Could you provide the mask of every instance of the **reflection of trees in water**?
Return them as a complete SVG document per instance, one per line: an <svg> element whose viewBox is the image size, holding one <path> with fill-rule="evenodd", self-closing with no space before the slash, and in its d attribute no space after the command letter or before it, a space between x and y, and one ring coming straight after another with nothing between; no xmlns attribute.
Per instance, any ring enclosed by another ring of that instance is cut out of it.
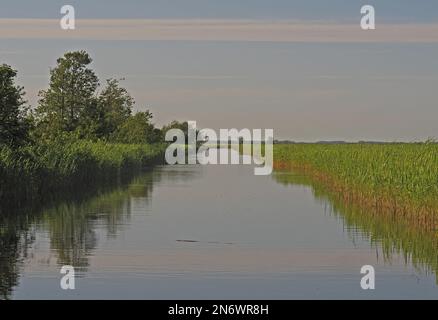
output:
<svg viewBox="0 0 438 320"><path fill-rule="evenodd" d="M31 229L27 219L23 219L23 217L15 215L14 213L4 212L0 217L0 299L7 299L11 293L11 288L17 285L21 266L22 266L23 260L27 258L28 249L34 240L34 233Z"/></svg>
<svg viewBox="0 0 438 320"><path fill-rule="evenodd" d="M49 231L51 249L57 251L58 264L63 265L72 265L79 271L85 271L88 266L88 258L97 244L98 237L96 233L98 227L105 226L108 237L116 237L119 232L119 229L129 221L132 210L132 200L136 198L141 198L143 205L146 206L150 199L150 195L153 189L153 183L160 179L160 175L151 172L135 178L126 186L120 186L108 193L104 193L91 199L81 203L64 203L44 212L44 229Z"/></svg>
<svg viewBox="0 0 438 320"><path fill-rule="evenodd" d="M328 205L331 213L337 217L342 218L351 237L354 239L360 236L369 241L375 247L380 246L384 254L384 258L389 262L393 253L403 254L406 263L411 262L415 267L438 275L438 236L436 232L425 230L421 226L414 223L407 223L391 212L378 212L366 211L361 209L353 203L343 201L341 197L335 193L331 192L321 184L314 180L308 177L288 171L276 171L273 176L276 181L285 185L299 185L311 188L315 198Z"/></svg>
<svg viewBox="0 0 438 320"><path fill-rule="evenodd" d="M116 237L121 227L129 220L132 209L132 200L139 201L142 207L147 206L153 189L153 184L159 182L164 174L166 179L188 179L195 172L176 173L166 169L157 169L143 174L134 178L126 177L110 185L85 188L69 194L57 195L50 206L41 204L31 204L26 208L1 208L0 219L0 298L9 299L13 287L18 285L20 271L30 251L35 238L36 226L43 231L47 231L50 237L50 246L57 254L57 263L61 265L72 265L85 272L88 265L88 258L96 247L98 241L97 226L105 226L108 237Z"/></svg>
<svg viewBox="0 0 438 320"><path fill-rule="evenodd" d="M51 204L34 204L19 209L13 208L0 208L0 298L6 299L10 297L13 288L18 285L21 269L31 250L35 239L36 229L48 232L50 239L50 246L57 254L57 264L62 265L73 265L79 271L86 271L89 264L88 258L96 247L98 243L97 227L105 226L107 237L116 237L122 227L129 221L132 212L136 206L143 208L147 206L150 200L154 185L164 179L168 183L186 182L200 175L199 171L193 167L178 166L174 167L159 167L136 177L127 176L103 186L89 186L68 194L52 195Z"/></svg>

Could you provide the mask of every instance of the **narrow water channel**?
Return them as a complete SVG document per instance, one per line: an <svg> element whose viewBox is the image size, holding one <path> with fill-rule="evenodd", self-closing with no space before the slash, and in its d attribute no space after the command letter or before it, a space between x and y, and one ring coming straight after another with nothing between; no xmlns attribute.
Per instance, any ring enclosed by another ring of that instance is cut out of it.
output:
<svg viewBox="0 0 438 320"><path fill-rule="evenodd" d="M270 176L254 176L252 167L247 165L179 166L159 166L134 178L131 182L85 200L60 203L37 214L3 215L0 220L1 253L0 266L0 289L3 298L104 299L226 299L361 298L365 299L388 298L437 298L436 271L436 237L409 237L409 232L396 224L386 227L385 222L344 208L299 174L288 172L275 172ZM76 290L61 290L60 285L60 269L61 265L73 265L76 270ZM376 290L363 291L360 286L360 270L363 265L373 265L376 272Z"/></svg>

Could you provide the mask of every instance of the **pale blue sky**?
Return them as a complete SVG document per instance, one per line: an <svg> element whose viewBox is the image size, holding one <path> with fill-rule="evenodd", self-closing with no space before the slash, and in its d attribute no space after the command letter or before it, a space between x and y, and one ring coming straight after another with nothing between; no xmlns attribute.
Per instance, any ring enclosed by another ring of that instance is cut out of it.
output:
<svg viewBox="0 0 438 320"><path fill-rule="evenodd" d="M93 67L102 80L109 77L126 77L124 84L136 99L138 110L151 109L159 125L175 119L196 120L199 126L217 128L273 128L276 138L287 138L303 141L328 140L419 140L438 135L438 42L413 42L403 40L359 43L353 40L325 41L224 41L149 40L135 39L125 41L97 38L41 38L37 36L17 38L2 35L0 39L0 62L10 64L19 71L19 81L26 89L30 103L35 106L38 90L47 88L49 67L53 66L57 57L69 50L85 49L94 57ZM361 1L210 1L206 0L150 1L69 1L75 6L78 19L132 19L137 18L172 19L231 19L329 21L338 25L359 24ZM376 6L378 32L380 23L429 24L438 23L438 1L391 1L366 1ZM0 18L60 18L59 9L66 1L0 1Z"/></svg>
<svg viewBox="0 0 438 320"><path fill-rule="evenodd" d="M87 18L193 18L265 19L299 19L322 20L341 20L350 21L356 19L360 12L358 8L365 4L371 4L378 8L379 17L385 21L437 22L438 18L438 2L434 0L344 0L197 0L92 0L10 0L0 0L0 17L7 18L58 18L59 7L65 4L74 5L80 17Z"/></svg>

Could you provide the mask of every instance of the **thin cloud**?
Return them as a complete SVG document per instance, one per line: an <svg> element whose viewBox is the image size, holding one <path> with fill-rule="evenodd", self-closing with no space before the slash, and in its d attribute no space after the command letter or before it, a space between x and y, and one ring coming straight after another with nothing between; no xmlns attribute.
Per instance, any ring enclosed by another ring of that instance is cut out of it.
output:
<svg viewBox="0 0 438 320"><path fill-rule="evenodd" d="M390 81L401 80L438 80L438 75L424 75L404 74L401 75L357 75L356 76L350 75L322 75L310 76L309 79L320 80L349 80L359 78L370 80L380 80L384 81L386 80Z"/></svg>
<svg viewBox="0 0 438 320"><path fill-rule="evenodd" d="M178 41L255 41L278 42L318 42L341 43L382 42L411 43L438 43L438 24L377 24L376 30L361 30L359 24L349 24L326 22L281 21L247 20L180 20L172 19L168 20L150 19L137 20L133 19L120 20L114 19L93 19L76 21L76 30L62 30L57 19L0 19L0 39L73 39L96 40L155 40Z"/></svg>
<svg viewBox="0 0 438 320"><path fill-rule="evenodd" d="M319 80L348 80L352 79L352 76L346 75L315 75L317 76L313 76L309 77L310 79Z"/></svg>
<svg viewBox="0 0 438 320"><path fill-rule="evenodd" d="M207 75L185 74L150 74L152 75L146 74L142 75L138 74L129 74L124 78L151 78L171 80L223 80L246 79L249 77L234 75Z"/></svg>

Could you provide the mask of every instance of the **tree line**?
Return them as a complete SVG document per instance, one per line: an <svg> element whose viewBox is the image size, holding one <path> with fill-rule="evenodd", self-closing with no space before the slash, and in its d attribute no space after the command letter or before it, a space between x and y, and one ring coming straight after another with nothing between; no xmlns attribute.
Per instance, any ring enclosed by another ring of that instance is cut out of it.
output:
<svg viewBox="0 0 438 320"><path fill-rule="evenodd" d="M150 110L133 112L135 101L128 91L120 85L120 79L107 79L104 88L99 91L100 82L95 73L89 66L92 62L90 55L85 51L66 52L63 57L58 58L55 67L50 70L50 79L48 88L39 92L38 105L34 108L30 108L26 103L24 88L16 84L17 71L7 64L0 65L0 146L5 145L13 148L29 144L49 142L67 138L80 140L99 141L130 144L151 144L164 142L164 136L166 131L172 128L178 128L187 133L187 122L174 121L160 129L152 123L153 116Z"/></svg>

